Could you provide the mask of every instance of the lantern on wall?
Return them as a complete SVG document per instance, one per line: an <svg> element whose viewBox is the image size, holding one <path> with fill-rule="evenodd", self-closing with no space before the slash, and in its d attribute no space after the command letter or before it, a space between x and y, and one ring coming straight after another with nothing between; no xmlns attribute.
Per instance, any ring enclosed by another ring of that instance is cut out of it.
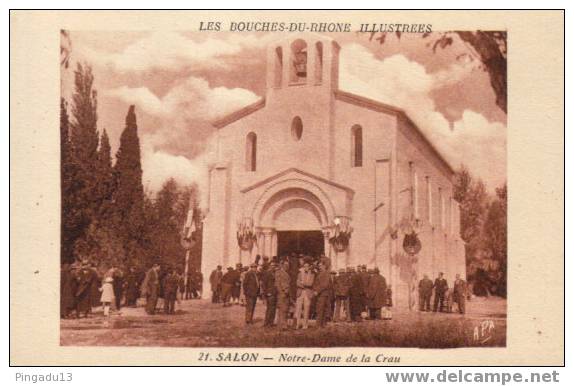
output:
<svg viewBox="0 0 574 386"><path fill-rule="evenodd" d="M246 251L251 251L256 240L256 236L254 230L253 219L246 217L238 222L237 227L237 240L239 248Z"/></svg>
<svg viewBox="0 0 574 386"><path fill-rule="evenodd" d="M353 229L350 223L350 219L346 217L335 217L333 224L334 232L333 230L333 235L329 240L329 241L337 253L344 252L348 247L351 236Z"/></svg>

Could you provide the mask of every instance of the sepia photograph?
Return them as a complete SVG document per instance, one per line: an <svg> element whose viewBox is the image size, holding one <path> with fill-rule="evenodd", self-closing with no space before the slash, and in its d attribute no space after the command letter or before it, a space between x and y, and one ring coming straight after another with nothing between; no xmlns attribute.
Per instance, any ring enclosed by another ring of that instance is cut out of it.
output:
<svg viewBox="0 0 574 386"><path fill-rule="evenodd" d="M232 34L177 31L145 32L61 31L61 325L61 345L237 347L297 347L382 346L443 348L505 345L507 288L506 85L506 31L392 32L358 32L345 35L313 32ZM257 23L239 24L236 28L264 29ZM384 30L386 25L361 28ZM314 29L333 29L327 23Z"/></svg>
<svg viewBox="0 0 574 386"><path fill-rule="evenodd" d="M561 12L403 11L96 11L12 11L10 20L11 82L11 256L10 261L11 361L22 364L87 365L282 366L556 365L564 360L564 260L563 97L563 28ZM549 38L545 44L532 43L543 29Z"/></svg>

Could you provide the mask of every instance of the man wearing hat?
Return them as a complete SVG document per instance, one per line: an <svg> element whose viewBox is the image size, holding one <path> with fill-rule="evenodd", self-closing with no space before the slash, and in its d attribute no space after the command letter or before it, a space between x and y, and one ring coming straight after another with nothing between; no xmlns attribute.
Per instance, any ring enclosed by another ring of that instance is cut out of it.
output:
<svg viewBox="0 0 574 386"><path fill-rule="evenodd" d="M257 263L252 263L249 270L245 274L243 282L243 292L245 296L246 307L245 316L245 321L247 325L253 323L253 315L260 289L259 279L257 275Z"/></svg>
<svg viewBox="0 0 574 386"><path fill-rule="evenodd" d="M330 272L327 268L327 265L324 261L319 263L319 272L316 277L313 286L314 293L317 298L316 309L317 307L317 325L321 328L326 326L327 320L329 314L331 290L332 285L331 284Z"/></svg>
<svg viewBox="0 0 574 386"><path fill-rule="evenodd" d="M240 300L241 292L241 274L243 270L243 267L241 263L237 263L235 268L233 271L233 276L234 280L231 292L232 302L232 304L239 304Z"/></svg>
<svg viewBox="0 0 574 386"><path fill-rule="evenodd" d="M159 296L159 276L160 264L154 263L150 269L147 273L142 286L142 293L146 298L146 313L151 315L155 314L155 312Z"/></svg>
<svg viewBox="0 0 574 386"><path fill-rule="evenodd" d="M276 313L277 299L277 291L275 285L275 272L277 268L277 263L273 261L269 263L268 268L263 271L261 275L261 291L265 300L266 306L266 311L265 318L264 327L271 327L273 326Z"/></svg>
<svg viewBox="0 0 574 386"><path fill-rule="evenodd" d="M446 280L443 276L444 276L443 272L440 272L438 277L436 278L433 286L435 291L434 301L434 305L433 312L438 312L436 311L442 312L446 293L448 289L448 284Z"/></svg>
<svg viewBox="0 0 574 386"><path fill-rule="evenodd" d="M301 269L297 277L297 297L295 309L296 328L308 329L308 320L313 293L312 289L315 276L311 269L309 260L305 260Z"/></svg>
<svg viewBox="0 0 574 386"><path fill-rule="evenodd" d="M337 322L343 319L342 314L344 311L346 319L350 318L349 304L348 295L349 297L350 279L350 266L347 271L343 268L339 269L339 273L335 280L334 284L335 306L333 321Z"/></svg>
<svg viewBox="0 0 574 386"><path fill-rule="evenodd" d="M236 276L232 267L228 267L227 272L223 275L222 280L221 289L222 287L221 295L223 302L223 307L231 306L230 301L231 296L234 285L236 280Z"/></svg>
<svg viewBox="0 0 574 386"><path fill-rule="evenodd" d="M288 272L289 268L289 261L283 261L280 265L278 270L275 273L275 287L277 291L277 326L282 329L286 328L287 316L289 310L290 300L290 277Z"/></svg>
<svg viewBox="0 0 574 386"><path fill-rule="evenodd" d="M363 283L359 275L352 267L349 279L350 280L349 297L350 319L355 322L361 322L361 312L363 311L364 307L363 299L364 293Z"/></svg>
<svg viewBox="0 0 574 386"><path fill-rule="evenodd" d="M386 295L386 281L384 277L380 273L379 269L376 266L372 271L366 292L367 300L367 304L369 311L369 318L373 320L381 320L381 309L386 303L385 299Z"/></svg>
<svg viewBox="0 0 574 386"><path fill-rule="evenodd" d="M423 279L421 279L418 286L419 292L419 310L424 312L431 311L430 302L432 295L433 283L431 279L429 278L427 274L424 274Z"/></svg>
<svg viewBox="0 0 574 386"><path fill-rule="evenodd" d="M212 303L217 303L221 301L220 296L221 298L221 287L223 274L221 265L218 265L215 270L212 271L209 278L212 292Z"/></svg>
<svg viewBox="0 0 574 386"><path fill-rule="evenodd" d="M83 260L76 276L77 286L75 295L76 303L76 315L78 319L82 314L86 319L91 312L92 303L91 294L92 282L94 279L91 268L87 260Z"/></svg>
<svg viewBox="0 0 574 386"><path fill-rule="evenodd" d="M456 274L456 278L453 287L453 299L457 304L459 313L464 314L465 312L465 306L467 291L466 286L466 282L460 278L460 274Z"/></svg>
<svg viewBox="0 0 574 386"><path fill-rule="evenodd" d="M362 283L363 293L362 299L363 305L363 311L368 311L366 292L369 285L369 282L370 276L368 272L367 267L366 265L362 265L361 268L360 273L358 274Z"/></svg>

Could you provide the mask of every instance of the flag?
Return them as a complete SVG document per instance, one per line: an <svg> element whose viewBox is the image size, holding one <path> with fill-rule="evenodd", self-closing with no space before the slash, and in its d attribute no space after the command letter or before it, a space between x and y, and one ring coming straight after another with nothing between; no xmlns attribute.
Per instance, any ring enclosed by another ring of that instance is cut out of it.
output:
<svg viewBox="0 0 574 386"><path fill-rule="evenodd" d="M183 231L183 235L184 239L188 239L189 241L192 237L192 233L196 231L196 227L194 219L195 215L195 211L193 207L194 206L191 206L188 212L186 220Z"/></svg>

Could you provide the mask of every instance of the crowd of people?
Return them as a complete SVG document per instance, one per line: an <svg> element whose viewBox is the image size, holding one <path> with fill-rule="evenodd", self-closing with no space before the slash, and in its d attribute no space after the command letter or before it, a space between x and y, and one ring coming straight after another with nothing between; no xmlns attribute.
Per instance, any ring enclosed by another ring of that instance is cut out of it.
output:
<svg viewBox="0 0 574 386"><path fill-rule="evenodd" d="M225 307L240 305L245 306L245 322L249 324L253 323L253 314L258 300L265 306L264 327L277 326L282 329L291 327L307 329L309 325L309 319L316 319L318 327L323 327L330 321L334 322L390 319L393 295L391 286L377 268L369 269L364 265L331 271L331 260L324 256L316 258L293 254L282 258L274 257L270 260L266 257L257 256L256 261L246 268L240 263L223 271L223 266L218 266L212 272L209 279L211 287L213 303L220 303ZM466 282L457 274L453 289L450 289L442 271L434 282L426 275L420 280L418 288L419 298L419 309L424 312L431 311L431 299L434 295L433 312L453 312L453 304L457 304L459 313L464 314L467 295Z"/></svg>
<svg viewBox="0 0 574 386"><path fill-rule="evenodd" d="M257 257L255 262L247 268L238 263L235 267L228 267L224 274L222 266L217 266L210 276L213 303L222 303L224 308L235 304L245 306L245 322L249 324L253 323L253 313L259 299L265 306L264 327L276 326L282 330L291 327L307 329L309 325L309 319L316 319L317 326L324 327L329 321L336 322L342 321L361 322L364 318L376 320L390 317L388 309L392 306L392 290L377 268L369 269L364 265L331 271L331 260L325 256L313 257L293 254L280 258Z"/></svg>
<svg viewBox="0 0 574 386"><path fill-rule="evenodd" d="M155 314L160 307L167 314L173 314L175 310L175 301L183 299L197 299L201 298L203 279L202 273L195 269L189 269L186 281L183 267L172 268L172 266L155 264L147 271L133 267L126 268L116 264L100 269L94 264L85 260L71 264L63 264L61 268L60 302L61 318L88 318L92 313L94 308L99 307L103 308L104 315L108 316L112 312L118 312L123 307L137 307L139 298L145 298L146 311L150 314Z"/></svg>
<svg viewBox="0 0 574 386"><path fill-rule="evenodd" d="M363 265L331 271L331 261L327 256L314 257L293 254L279 258L258 257L248 268L239 263L223 272L223 266L217 266L210 275L211 301L226 307L240 305L245 307L245 324L252 324L255 308L258 302L265 306L264 327L293 328L308 329L310 319L315 319L317 327L324 327L329 322L357 322L392 318L393 295L391 286L377 268L368 269ZM113 265L101 271L92 263L82 261L70 265L64 264L61 271L61 318L85 318L90 316L94 307L102 307L105 316L118 311L123 307L145 306L146 313L152 315L162 310L164 314L174 314L176 302L183 299L200 299L202 295L203 277L199 270L190 267L186 275L183 268L156 263L146 271L132 267L126 268ZM457 275L451 290L442 271L433 282L426 274L418 283L419 307L420 312L452 312L455 303L458 307L458 312L464 314L466 310L467 289L466 282Z"/></svg>

